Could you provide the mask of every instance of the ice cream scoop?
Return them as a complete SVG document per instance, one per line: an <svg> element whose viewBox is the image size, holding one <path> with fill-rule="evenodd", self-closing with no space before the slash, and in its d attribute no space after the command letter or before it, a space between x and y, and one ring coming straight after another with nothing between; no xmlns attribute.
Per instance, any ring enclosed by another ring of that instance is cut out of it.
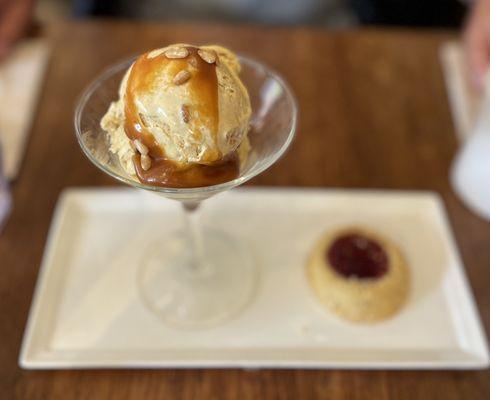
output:
<svg viewBox="0 0 490 400"><path fill-rule="evenodd" d="M198 47L185 44L178 44L144 53L132 64L121 82L118 101L112 104L101 122L102 128L109 133L111 140L111 150L119 155L122 167L130 174L136 174L141 182L152 185L175 187L192 187L212 185L230 180L238 176L240 163L248 149L247 133L251 114L251 106L247 91L239 77L240 66L237 57L228 50L218 46L204 46Z"/></svg>

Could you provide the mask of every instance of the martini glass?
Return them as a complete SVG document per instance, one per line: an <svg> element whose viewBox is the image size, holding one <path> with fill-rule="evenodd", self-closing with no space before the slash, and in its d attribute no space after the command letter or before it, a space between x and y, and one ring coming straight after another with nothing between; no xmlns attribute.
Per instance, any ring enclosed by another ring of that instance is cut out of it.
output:
<svg viewBox="0 0 490 400"><path fill-rule="evenodd" d="M252 299L257 279L257 271L246 245L228 233L201 226L199 222L199 205L203 200L244 183L265 170L280 158L292 141L296 129L297 107L291 90L279 76L260 63L245 57L240 57L242 69L240 76L249 92L252 108L252 115L249 136L251 148L248 159L236 179L216 185L194 188L169 188L145 185L126 173L120 164L118 157L109 151L109 136L100 128L100 121L112 101L117 100L119 85L124 74L134 60L130 59L113 66L100 75L83 93L75 111L75 130L78 141L85 155L101 170L125 184L182 202L184 219L183 228L169 236L149 238L148 248L143 250L138 268L137 283L143 303L167 324L175 327L194 328L216 325L236 314Z"/></svg>

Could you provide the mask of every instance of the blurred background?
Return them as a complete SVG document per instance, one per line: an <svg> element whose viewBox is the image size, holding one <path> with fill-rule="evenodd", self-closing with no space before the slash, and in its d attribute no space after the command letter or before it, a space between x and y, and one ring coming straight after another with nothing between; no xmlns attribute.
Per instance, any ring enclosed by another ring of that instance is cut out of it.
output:
<svg viewBox="0 0 490 400"><path fill-rule="evenodd" d="M143 0L139 1L125 0L38 0L36 13L39 20L48 22L66 18L109 17L154 20L186 20L257 23L278 24L284 25L305 24L331 28L361 25L378 25L428 27L459 27L464 19L467 6L472 1L456 0Z"/></svg>

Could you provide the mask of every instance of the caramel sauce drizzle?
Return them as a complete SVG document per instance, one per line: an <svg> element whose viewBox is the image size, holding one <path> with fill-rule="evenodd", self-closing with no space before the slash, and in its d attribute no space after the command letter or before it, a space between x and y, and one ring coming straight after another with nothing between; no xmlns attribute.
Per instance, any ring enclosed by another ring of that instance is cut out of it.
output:
<svg viewBox="0 0 490 400"><path fill-rule="evenodd" d="M125 95L125 133L130 140L139 139L149 150L149 155L152 162L150 168L145 171L141 165L141 157L138 153L132 158L138 179L145 184L164 187L184 188L208 186L225 182L236 178L239 174L239 158L236 152L224 157L215 149L208 149L204 157L212 161L206 164L191 163L182 165L174 162L166 157L164 153L138 113L135 101L139 94L155 90L156 75L165 69L167 76L174 77L181 71L185 69L191 73L190 79L184 83L189 91L191 106L183 105L190 108L191 117L188 122L189 128L197 140L201 139L201 126L207 126L217 140L219 120L218 95L218 84L215 63L207 63L198 54L198 49L190 46L186 48L189 54L184 58L169 58L163 53L151 58L145 54L137 59L132 68L129 75ZM166 84L173 85L171 80Z"/></svg>

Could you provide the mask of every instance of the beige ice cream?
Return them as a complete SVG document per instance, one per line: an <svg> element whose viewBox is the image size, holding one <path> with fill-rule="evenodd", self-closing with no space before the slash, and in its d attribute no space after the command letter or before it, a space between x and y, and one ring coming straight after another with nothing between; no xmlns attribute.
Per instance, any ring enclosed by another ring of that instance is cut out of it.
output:
<svg viewBox="0 0 490 400"><path fill-rule="evenodd" d="M251 106L247 91L239 77L240 67L237 57L228 50L218 46L203 46L199 47L183 44L178 44L145 53L134 62L125 75L119 88L119 100L111 105L101 122L102 128L109 133L111 141L111 151L117 154L124 169L131 175L137 175L141 182L157 185L182 187L203 186L233 179L232 174L237 175L239 166L248 152L247 134L251 112Z"/></svg>

